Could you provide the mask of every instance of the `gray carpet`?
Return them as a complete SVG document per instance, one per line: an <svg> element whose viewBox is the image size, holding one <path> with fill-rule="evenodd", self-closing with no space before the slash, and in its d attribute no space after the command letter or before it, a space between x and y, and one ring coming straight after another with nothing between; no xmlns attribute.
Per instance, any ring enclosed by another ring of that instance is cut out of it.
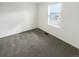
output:
<svg viewBox="0 0 79 59"><path fill-rule="evenodd" d="M55 37L46 33L43 31L39 29L35 29L33 30L32 30L25 32L13 35L6 37L0 39L0 56L3 57L78 57L79 55L79 49L77 49L64 42L59 39L58 39Z"/></svg>

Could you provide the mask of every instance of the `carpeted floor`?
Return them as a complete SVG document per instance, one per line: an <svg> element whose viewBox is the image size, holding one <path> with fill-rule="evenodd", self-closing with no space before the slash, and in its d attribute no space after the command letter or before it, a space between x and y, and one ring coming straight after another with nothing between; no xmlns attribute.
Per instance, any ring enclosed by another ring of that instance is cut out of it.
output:
<svg viewBox="0 0 79 59"><path fill-rule="evenodd" d="M36 29L32 30L25 32L13 35L6 37L0 39L0 56L3 57L79 57L79 49L77 49L64 42L59 39L58 39L55 37L46 33L43 31L39 29Z"/></svg>

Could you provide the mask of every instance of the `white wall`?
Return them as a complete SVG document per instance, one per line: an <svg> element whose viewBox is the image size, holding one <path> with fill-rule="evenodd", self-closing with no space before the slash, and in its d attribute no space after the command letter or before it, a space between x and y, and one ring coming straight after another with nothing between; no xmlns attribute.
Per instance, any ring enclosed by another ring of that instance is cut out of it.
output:
<svg viewBox="0 0 79 59"><path fill-rule="evenodd" d="M79 48L79 3L74 3L70 2L72 3L69 2L67 3L63 3L63 10L62 8L63 12L61 15L63 17L59 20L61 20L61 23L59 24L61 28L58 28L48 25L48 14L47 16L48 10L48 3L44 3L39 5L39 28L45 31L46 31L51 34L55 36L68 43L72 45L77 48Z"/></svg>
<svg viewBox="0 0 79 59"><path fill-rule="evenodd" d="M10 35L15 34L20 32L25 31L32 29L37 28L37 5L33 3L29 3L25 2L27 3L22 2L24 3L20 2L22 3L14 2L0 2L0 38Z"/></svg>

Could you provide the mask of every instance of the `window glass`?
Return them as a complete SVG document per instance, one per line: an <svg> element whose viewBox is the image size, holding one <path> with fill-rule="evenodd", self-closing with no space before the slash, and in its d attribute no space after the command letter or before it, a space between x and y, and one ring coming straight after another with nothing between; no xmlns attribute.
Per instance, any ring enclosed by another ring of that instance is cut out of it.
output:
<svg viewBox="0 0 79 59"><path fill-rule="evenodd" d="M58 19L62 16L61 15L62 3L55 3L53 4L48 6L48 24L51 25L58 25L60 20Z"/></svg>

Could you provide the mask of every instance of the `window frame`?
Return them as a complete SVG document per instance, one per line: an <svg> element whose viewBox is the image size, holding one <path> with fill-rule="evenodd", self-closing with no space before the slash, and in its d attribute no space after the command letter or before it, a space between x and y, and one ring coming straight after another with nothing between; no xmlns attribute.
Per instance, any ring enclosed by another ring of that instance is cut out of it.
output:
<svg viewBox="0 0 79 59"><path fill-rule="evenodd" d="M55 20L59 24L54 24L53 22L51 25L49 17L51 13L49 12L49 10L48 10L48 25L50 25L55 27L60 28L59 22L60 23L61 14L62 14L62 6L63 4L61 3L61 7L60 8L61 8L61 11L59 13L58 12L53 12L52 14L55 13L55 14L59 14L58 19ZM54 4L57 4L61 2L57 2L57 3L51 3L51 4L48 4L48 8L49 8L49 6L54 5ZM50 13L50 14L49 13Z"/></svg>

